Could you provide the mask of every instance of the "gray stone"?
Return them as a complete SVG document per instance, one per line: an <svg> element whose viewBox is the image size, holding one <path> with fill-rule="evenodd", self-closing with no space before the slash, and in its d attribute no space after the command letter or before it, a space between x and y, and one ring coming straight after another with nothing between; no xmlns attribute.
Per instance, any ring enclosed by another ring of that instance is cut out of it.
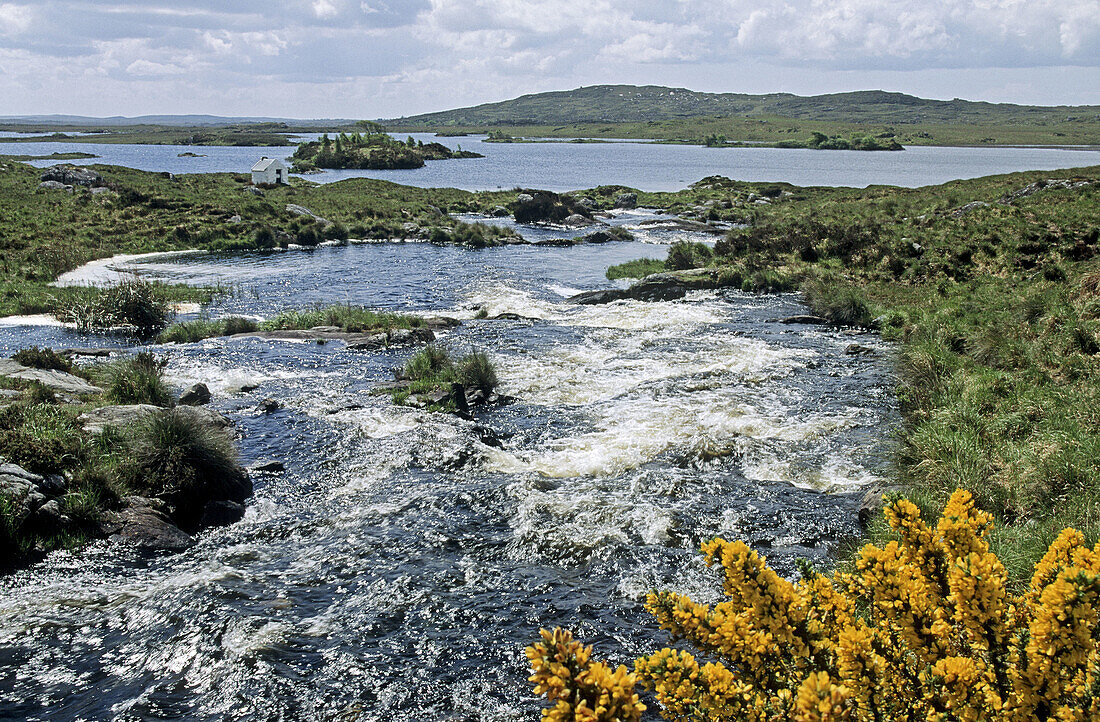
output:
<svg viewBox="0 0 1100 722"><path fill-rule="evenodd" d="M263 414L271 414L283 408L283 404L276 399L266 398L258 405L257 410Z"/></svg>
<svg viewBox="0 0 1100 722"><path fill-rule="evenodd" d="M286 211L294 215L302 216L311 218L316 221L324 223L328 223L328 220L316 214L308 208L296 204L288 203L285 207Z"/></svg>
<svg viewBox="0 0 1100 722"><path fill-rule="evenodd" d="M108 427L120 427L146 419L153 415L164 412L162 408L148 404L133 404L96 407L80 415L77 419L87 433L98 434Z"/></svg>
<svg viewBox="0 0 1100 722"><path fill-rule="evenodd" d="M195 540L170 521L164 513L158 510L151 503L147 505L134 505L117 512L110 512L104 517L104 531L113 537L133 545L144 551L154 552L158 551L173 552L183 551L194 545Z"/></svg>
<svg viewBox="0 0 1100 722"><path fill-rule="evenodd" d="M262 190L254 186L244 186L241 191L255 196L262 197L266 194Z"/></svg>
<svg viewBox="0 0 1100 722"><path fill-rule="evenodd" d="M103 185L103 180L99 173L90 169L69 164L58 164L45 169L40 177L40 181L54 181L66 185L78 185L89 187Z"/></svg>
<svg viewBox="0 0 1100 722"><path fill-rule="evenodd" d="M204 405L210 402L212 397L208 387L203 383L196 383L184 392L179 399L180 404L188 406L197 406Z"/></svg>
<svg viewBox="0 0 1100 722"><path fill-rule="evenodd" d="M106 195L115 193L111 189L104 187L96 187L89 189L91 195L96 196Z"/></svg>
<svg viewBox="0 0 1100 722"><path fill-rule="evenodd" d="M75 375L60 370L28 368L10 359L0 359L0 376L27 381L37 381L56 393L74 396L79 396L102 393L102 389Z"/></svg>
<svg viewBox="0 0 1100 722"><path fill-rule="evenodd" d="M227 417L211 408L203 407L179 406L174 409L175 413L187 416L199 423L217 428L224 429L230 427L230 422ZM169 410L160 410L165 414Z"/></svg>
<svg viewBox="0 0 1100 722"><path fill-rule="evenodd" d="M592 218L591 219L579 214L571 214L561 221L562 225L573 227L581 227L593 224Z"/></svg>
<svg viewBox="0 0 1100 722"><path fill-rule="evenodd" d="M632 192L627 192L618 195L615 200L615 208L631 209L637 207L637 194Z"/></svg>
<svg viewBox="0 0 1100 722"><path fill-rule="evenodd" d="M51 499L43 504L27 519L26 523L33 530L45 533L55 532L68 526L72 519L62 512L60 502L56 499Z"/></svg>
<svg viewBox="0 0 1100 722"><path fill-rule="evenodd" d="M795 315L778 320L780 323L790 325L796 324L815 325L823 325L828 323L828 320L822 317L811 315Z"/></svg>
<svg viewBox="0 0 1100 722"><path fill-rule="evenodd" d="M388 345L407 345L421 343L429 343L435 340L435 334L430 328L424 327L405 329L402 328L394 329L387 333L387 341Z"/></svg>
<svg viewBox="0 0 1100 722"><path fill-rule="evenodd" d="M55 191L65 191L71 194L73 191L73 186L64 184L57 181L50 180L41 182L38 186L38 190Z"/></svg>
<svg viewBox="0 0 1100 722"><path fill-rule="evenodd" d="M516 203L522 204L527 203L533 202L534 198L531 194L523 193L519 193L516 198Z"/></svg>
<svg viewBox="0 0 1100 722"><path fill-rule="evenodd" d="M496 206L490 210L489 214L494 217L505 217L510 215L510 211L506 208L502 206Z"/></svg>
<svg viewBox="0 0 1100 722"><path fill-rule="evenodd" d="M845 350L846 355L863 355L874 354L875 352L874 348L867 347L857 343L853 343L848 345Z"/></svg>
<svg viewBox="0 0 1100 722"><path fill-rule="evenodd" d="M241 503L223 500L217 500L206 503L200 522L200 527L214 527L227 526L240 520L245 515L245 508Z"/></svg>
<svg viewBox="0 0 1100 722"><path fill-rule="evenodd" d="M285 466L284 462L276 460L261 460L250 466L249 471L255 472L278 473L285 471Z"/></svg>

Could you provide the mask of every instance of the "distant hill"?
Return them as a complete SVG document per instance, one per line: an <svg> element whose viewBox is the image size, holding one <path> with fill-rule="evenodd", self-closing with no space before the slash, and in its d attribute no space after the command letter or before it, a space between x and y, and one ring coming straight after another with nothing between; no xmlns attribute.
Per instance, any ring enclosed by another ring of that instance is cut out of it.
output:
<svg viewBox="0 0 1100 722"><path fill-rule="evenodd" d="M310 120L264 117L227 117L207 115L148 115L132 117L117 116L107 117L96 117L54 114L50 115L0 116L0 123L11 124L32 124L41 125L105 127L144 126L194 127L220 127L238 124L254 124L283 123L296 126L304 125L335 126L354 124L355 120L341 119L324 119Z"/></svg>
<svg viewBox="0 0 1100 722"><path fill-rule="evenodd" d="M511 100L384 121L389 126L409 129L488 126L535 126L586 123L628 123L681 120L708 117L771 117L847 123L931 124L1060 123L1072 119L1100 121L1100 106L1027 106L956 99L948 101L924 99L901 93L872 90L803 97L785 93L758 95L734 93L704 93L685 89L656 86L598 85L569 90L525 95Z"/></svg>

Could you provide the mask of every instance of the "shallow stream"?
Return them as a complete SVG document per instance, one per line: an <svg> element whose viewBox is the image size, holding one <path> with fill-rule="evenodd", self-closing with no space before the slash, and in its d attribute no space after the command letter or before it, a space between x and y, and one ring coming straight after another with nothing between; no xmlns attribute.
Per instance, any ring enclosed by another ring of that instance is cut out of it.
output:
<svg viewBox="0 0 1100 722"><path fill-rule="evenodd" d="M641 256L663 257L674 232L649 232L638 242L573 247L513 247L473 251L414 243L365 244L260 254L178 256L130 264L150 276L231 287L207 313L269 315L279 308L343 302L466 319L441 341L453 349L486 348L498 365L504 391L519 401L478 414L477 423L399 406L370 391L413 351L352 352L340 345L221 339L160 348L177 387L203 380L234 424L245 464L269 457L287 462L286 474L256 476L256 492L243 522L201 534L197 546L181 555L140 558L104 540L79 553L63 552L0 582L0 720L535 720L523 649L543 628L566 624L618 664L667 641L640 605L647 589L672 587L708 601L717 595L717 576L699 561L698 544L716 535L747 540L790 577L800 556L823 563L858 532L855 519L860 487L886 472L890 431L896 423L888 347L875 337L776 322L803 310L796 296L763 297L732 291L692 293L685 301L578 306L564 300L579 291L605 287L606 266ZM0 327L0 353L28 345L103 345L113 340L77 338L62 328ZM530 321L475 320L478 309L520 314ZM491 428L503 441L502 449L484 444L476 425ZM255 410L269 396L286 406L270 416ZM845 353L854 341L873 350L870 354ZM645 217L626 214L616 221L631 226ZM233 392L243 383L260 384L252 393Z"/></svg>

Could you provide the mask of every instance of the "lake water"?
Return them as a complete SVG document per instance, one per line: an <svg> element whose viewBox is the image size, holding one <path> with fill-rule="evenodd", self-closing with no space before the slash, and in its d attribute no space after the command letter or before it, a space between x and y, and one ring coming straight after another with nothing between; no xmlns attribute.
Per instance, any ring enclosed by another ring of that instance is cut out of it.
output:
<svg viewBox="0 0 1100 722"><path fill-rule="evenodd" d="M522 649L545 627L568 625L618 664L654 647L661 635L641 604L650 587L672 588L712 601L718 584L696 552L701 541L717 535L746 539L787 575L801 556L824 565L858 530L855 515L861 487L887 473L889 433L897 422L889 346L871 336L776 322L803 309L796 295L766 297L731 291L694 293L682 301L583 306L567 302L572 293L608 286L603 269L634 257L663 257L678 231L645 230L646 213L633 211L614 218L646 240L579 247L506 247L476 251L418 243L377 243L264 253L207 254L141 259L123 266L153 278L233 286L207 313L263 315L314 303L350 303L464 319L440 341L458 352L485 347L498 366L503 388L517 403L482 411L474 422L399 406L372 392L414 349L355 352L342 346L237 339L155 347L177 389L202 380L214 391L214 407L231 418L245 464L269 457L287 462L283 475L258 475L244 521L200 534L198 546L179 555L141 558L106 540L77 553L60 552L28 570L0 579L0 720L191 720L419 722L423 720L517 722L538 717ZM125 339L81 337L58 327L0 327L0 356L27 345L129 345ZM478 311L520 314L529 320L477 320ZM266 396L286 405L272 415L255 411ZM853 341L875 348L871 356L845 353ZM502 442L489 445L478 426L492 429ZM259 384L254 393L233 392L242 383ZM554 232L524 228L533 240Z"/></svg>
<svg viewBox="0 0 1100 722"><path fill-rule="evenodd" d="M350 177L373 177L421 187L454 187L469 190L487 190L529 187L560 191L588 188L603 184L618 184L650 191L676 191L712 174L746 181L784 181L798 185L857 186L884 184L914 187L1013 171L1067 168L1100 164L1100 149L1084 149L911 147L901 152L822 151L766 148L714 148L634 142L590 144L554 143L499 144L483 142L484 136L437 138L431 134L414 134L415 138L482 153L486 158L429 162L421 169L385 171L330 171L306 177L316 182L330 182ZM247 172L261 156L289 158L295 147L205 147L36 142L0 143L0 154L47 155L54 152L79 151L102 156L78 163L103 163L171 173ZM206 157L179 158L186 151ZM35 165L46 166L50 161L36 161Z"/></svg>

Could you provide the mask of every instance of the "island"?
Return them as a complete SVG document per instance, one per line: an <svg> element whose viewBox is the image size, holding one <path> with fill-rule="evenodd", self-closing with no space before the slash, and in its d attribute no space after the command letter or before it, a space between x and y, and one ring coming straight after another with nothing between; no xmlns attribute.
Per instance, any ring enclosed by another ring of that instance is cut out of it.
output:
<svg viewBox="0 0 1100 722"><path fill-rule="evenodd" d="M360 121L356 127L362 129L351 133L342 132L332 138L326 133L318 140L301 143L291 158L295 172L306 172L322 168L333 169L413 169L423 167L426 161L484 157L480 154L459 149L455 150L436 142L423 143L410 137L405 141L398 140L389 135L381 125L367 121Z"/></svg>

